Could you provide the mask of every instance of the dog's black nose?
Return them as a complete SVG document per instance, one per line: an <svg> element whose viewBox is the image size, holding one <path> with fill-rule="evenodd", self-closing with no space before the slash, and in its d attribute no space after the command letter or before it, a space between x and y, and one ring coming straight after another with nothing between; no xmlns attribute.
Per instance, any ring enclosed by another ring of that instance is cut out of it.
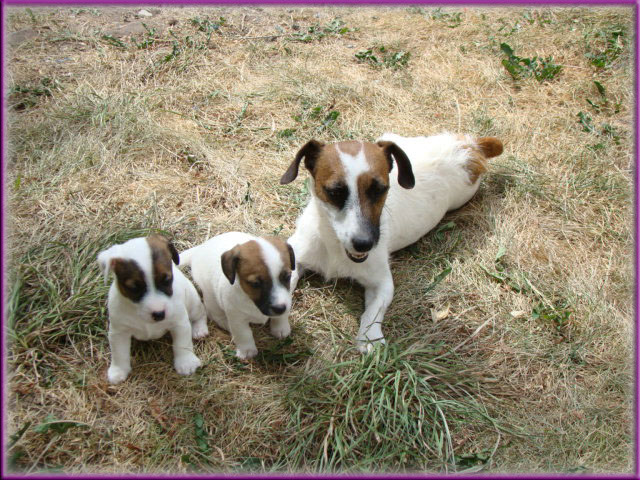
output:
<svg viewBox="0 0 640 480"><path fill-rule="evenodd" d="M358 252L362 253L367 252L373 247L373 240L370 238L353 238L352 241L353 248Z"/></svg>
<svg viewBox="0 0 640 480"><path fill-rule="evenodd" d="M286 308L286 305L284 304L278 304L276 305L272 305L270 309L273 314L279 315L285 312Z"/></svg>
<svg viewBox="0 0 640 480"><path fill-rule="evenodd" d="M165 311L153 311L151 315L155 321L160 321L164 319L165 317Z"/></svg>

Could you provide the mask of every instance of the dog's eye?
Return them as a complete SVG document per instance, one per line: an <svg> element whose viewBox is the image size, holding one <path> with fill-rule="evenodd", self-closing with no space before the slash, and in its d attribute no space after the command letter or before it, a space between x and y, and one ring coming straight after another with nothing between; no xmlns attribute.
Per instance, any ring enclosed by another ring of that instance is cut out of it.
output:
<svg viewBox="0 0 640 480"><path fill-rule="evenodd" d="M375 201L384 195L388 190L389 186L383 184L377 181L373 181L367 190L367 195L370 199Z"/></svg>
<svg viewBox="0 0 640 480"><path fill-rule="evenodd" d="M134 281L130 281L125 283L125 287L129 290L133 292L136 292L141 290L145 288L145 286L143 283Z"/></svg>
<svg viewBox="0 0 640 480"><path fill-rule="evenodd" d="M347 199L348 195L348 188L342 184L337 186L329 187L324 187L324 190L330 202L337 206L337 207L342 208Z"/></svg>
<svg viewBox="0 0 640 480"><path fill-rule="evenodd" d="M287 272L282 272L280 276L280 280L283 285L288 286L290 282L291 278L291 273Z"/></svg>
<svg viewBox="0 0 640 480"><path fill-rule="evenodd" d="M256 289L260 288L260 287L262 283L261 279L258 278L258 279L253 280L248 282L249 284L252 288Z"/></svg>
<svg viewBox="0 0 640 480"><path fill-rule="evenodd" d="M170 276L166 276L162 278L160 282L162 286L163 285L170 285L172 282L172 277Z"/></svg>

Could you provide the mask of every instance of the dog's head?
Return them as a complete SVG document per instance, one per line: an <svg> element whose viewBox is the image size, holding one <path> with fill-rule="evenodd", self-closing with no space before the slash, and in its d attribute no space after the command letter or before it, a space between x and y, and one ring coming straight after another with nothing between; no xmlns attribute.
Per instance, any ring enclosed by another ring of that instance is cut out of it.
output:
<svg viewBox="0 0 640 480"><path fill-rule="evenodd" d="M242 289L264 316L275 317L288 313L291 307L290 281L292 272L295 268L295 256L292 247L284 241L275 237L255 239L238 245L222 254L221 259L222 270L232 286L237 281Z"/></svg>
<svg viewBox="0 0 640 480"><path fill-rule="evenodd" d="M406 155L395 143L388 141L379 141L375 143L352 141L347 141L334 144L325 144L312 139L300 149L293 162L280 180L281 184L291 183L297 176L300 162L304 157L304 165L311 174L313 179L312 193L319 201L325 211L333 229L346 252L349 259L357 263L363 262L367 259L369 251L376 246L380 236L380 218L390 184L389 175L395 162L398 172L398 182L401 187L408 189L413 188L415 181L410 161Z"/></svg>
<svg viewBox="0 0 640 480"><path fill-rule="evenodd" d="M140 307L144 320L160 321L164 319L173 293L173 263L179 264L179 255L172 243L160 235L155 234L145 238L136 238L110 248L99 253L97 260L106 281L110 272L113 271L116 277L116 283L119 293L125 298Z"/></svg>

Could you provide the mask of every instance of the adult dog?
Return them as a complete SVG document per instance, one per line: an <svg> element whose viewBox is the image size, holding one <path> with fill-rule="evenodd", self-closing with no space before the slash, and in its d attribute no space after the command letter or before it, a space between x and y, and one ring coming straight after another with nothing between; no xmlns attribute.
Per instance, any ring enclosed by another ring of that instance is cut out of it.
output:
<svg viewBox="0 0 640 480"><path fill-rule="evenodd" d="M389 254L413 243L437 225L447 211L459 208L473 196L478 189L480 176L486 171L487 159L501 154L503 149L501 141L492 137L473 138L467 135L442 134L433 136L407 137L386 133L375 142L346 141L332 144L311 140L302 147L281 179L280 184L288 184L297 177L300 163L304 158L304 166L311 174L310 201L297 221L296 230L288 242L294 248L297 264L290 284L293 291L301 274L307 269L321 273L325 278L350 277L365 287L365 307L356 341L360 350L367 353L376 342L384 342L381 323L393 296L394 287L389 265ZM398 175L390 175L395 161Z"/></svg>

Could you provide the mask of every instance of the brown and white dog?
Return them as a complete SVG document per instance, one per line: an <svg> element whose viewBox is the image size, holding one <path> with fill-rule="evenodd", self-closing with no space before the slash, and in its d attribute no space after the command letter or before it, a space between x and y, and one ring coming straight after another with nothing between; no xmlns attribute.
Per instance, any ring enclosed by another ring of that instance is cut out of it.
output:
<svg viewBox="0 0 640 480"><path fill-rule="evenodd" d="M194 286L173 264L179 262L178 254L174 246L159 234L143 238L136 238L110 248L99 253L97 260L106 282L110 272L114 272L116 278L109 291L108 300L109 324L109 341L112 358L108 373L109 383L116 384L124 381L131 371L130 356L131 337L141 340L157 339L169 331L173 338L174 365L178 374L187 375L192 373L202 364L193 351L192 338L201 338L208 334L205 310Z"/></svg>
<svg viewBox="0 0 640 480"><path fill-rule="evenodd" d="M426 137L405 137L386 133L374 143L351 141L327 144L312 139L299 150L293 162L281 179L280 184L288 184L297 177L300 162L304 159L304 165L311 175L311 194L309 203L297 221L296 230L289 242L295 251L297 266L292 278L292 291L304 269L320 272L325 278L350 277L365 286L365 307L356 341L361 352L369 351L375 342L384 342L381 323L393 296L394 287L389 265L389 254L413 243L437 225L447 211L459 208L477 192L480 175L486 171L486 159L502 154L502 143L494 137L475 138L447 133ZM395 161L397 174L391 174Z"/></svg>
<svg viewBox="0 0 640 480"><path fill-rule="evenodd" d="M276 338L285 338L291 333L288 318L291 305L290 280L292 271L296 268L293 250L285 241L275 237L262 238L239 232L229 232L214 237L199 245L180 254L181 267L190 266L193 279L202 291L204 303L208 316L222 328L230 332L236 347L236 356L242 359L253 358L258 352L253 337L250 324L265 324L270 318L270 331Z"/></svg>

